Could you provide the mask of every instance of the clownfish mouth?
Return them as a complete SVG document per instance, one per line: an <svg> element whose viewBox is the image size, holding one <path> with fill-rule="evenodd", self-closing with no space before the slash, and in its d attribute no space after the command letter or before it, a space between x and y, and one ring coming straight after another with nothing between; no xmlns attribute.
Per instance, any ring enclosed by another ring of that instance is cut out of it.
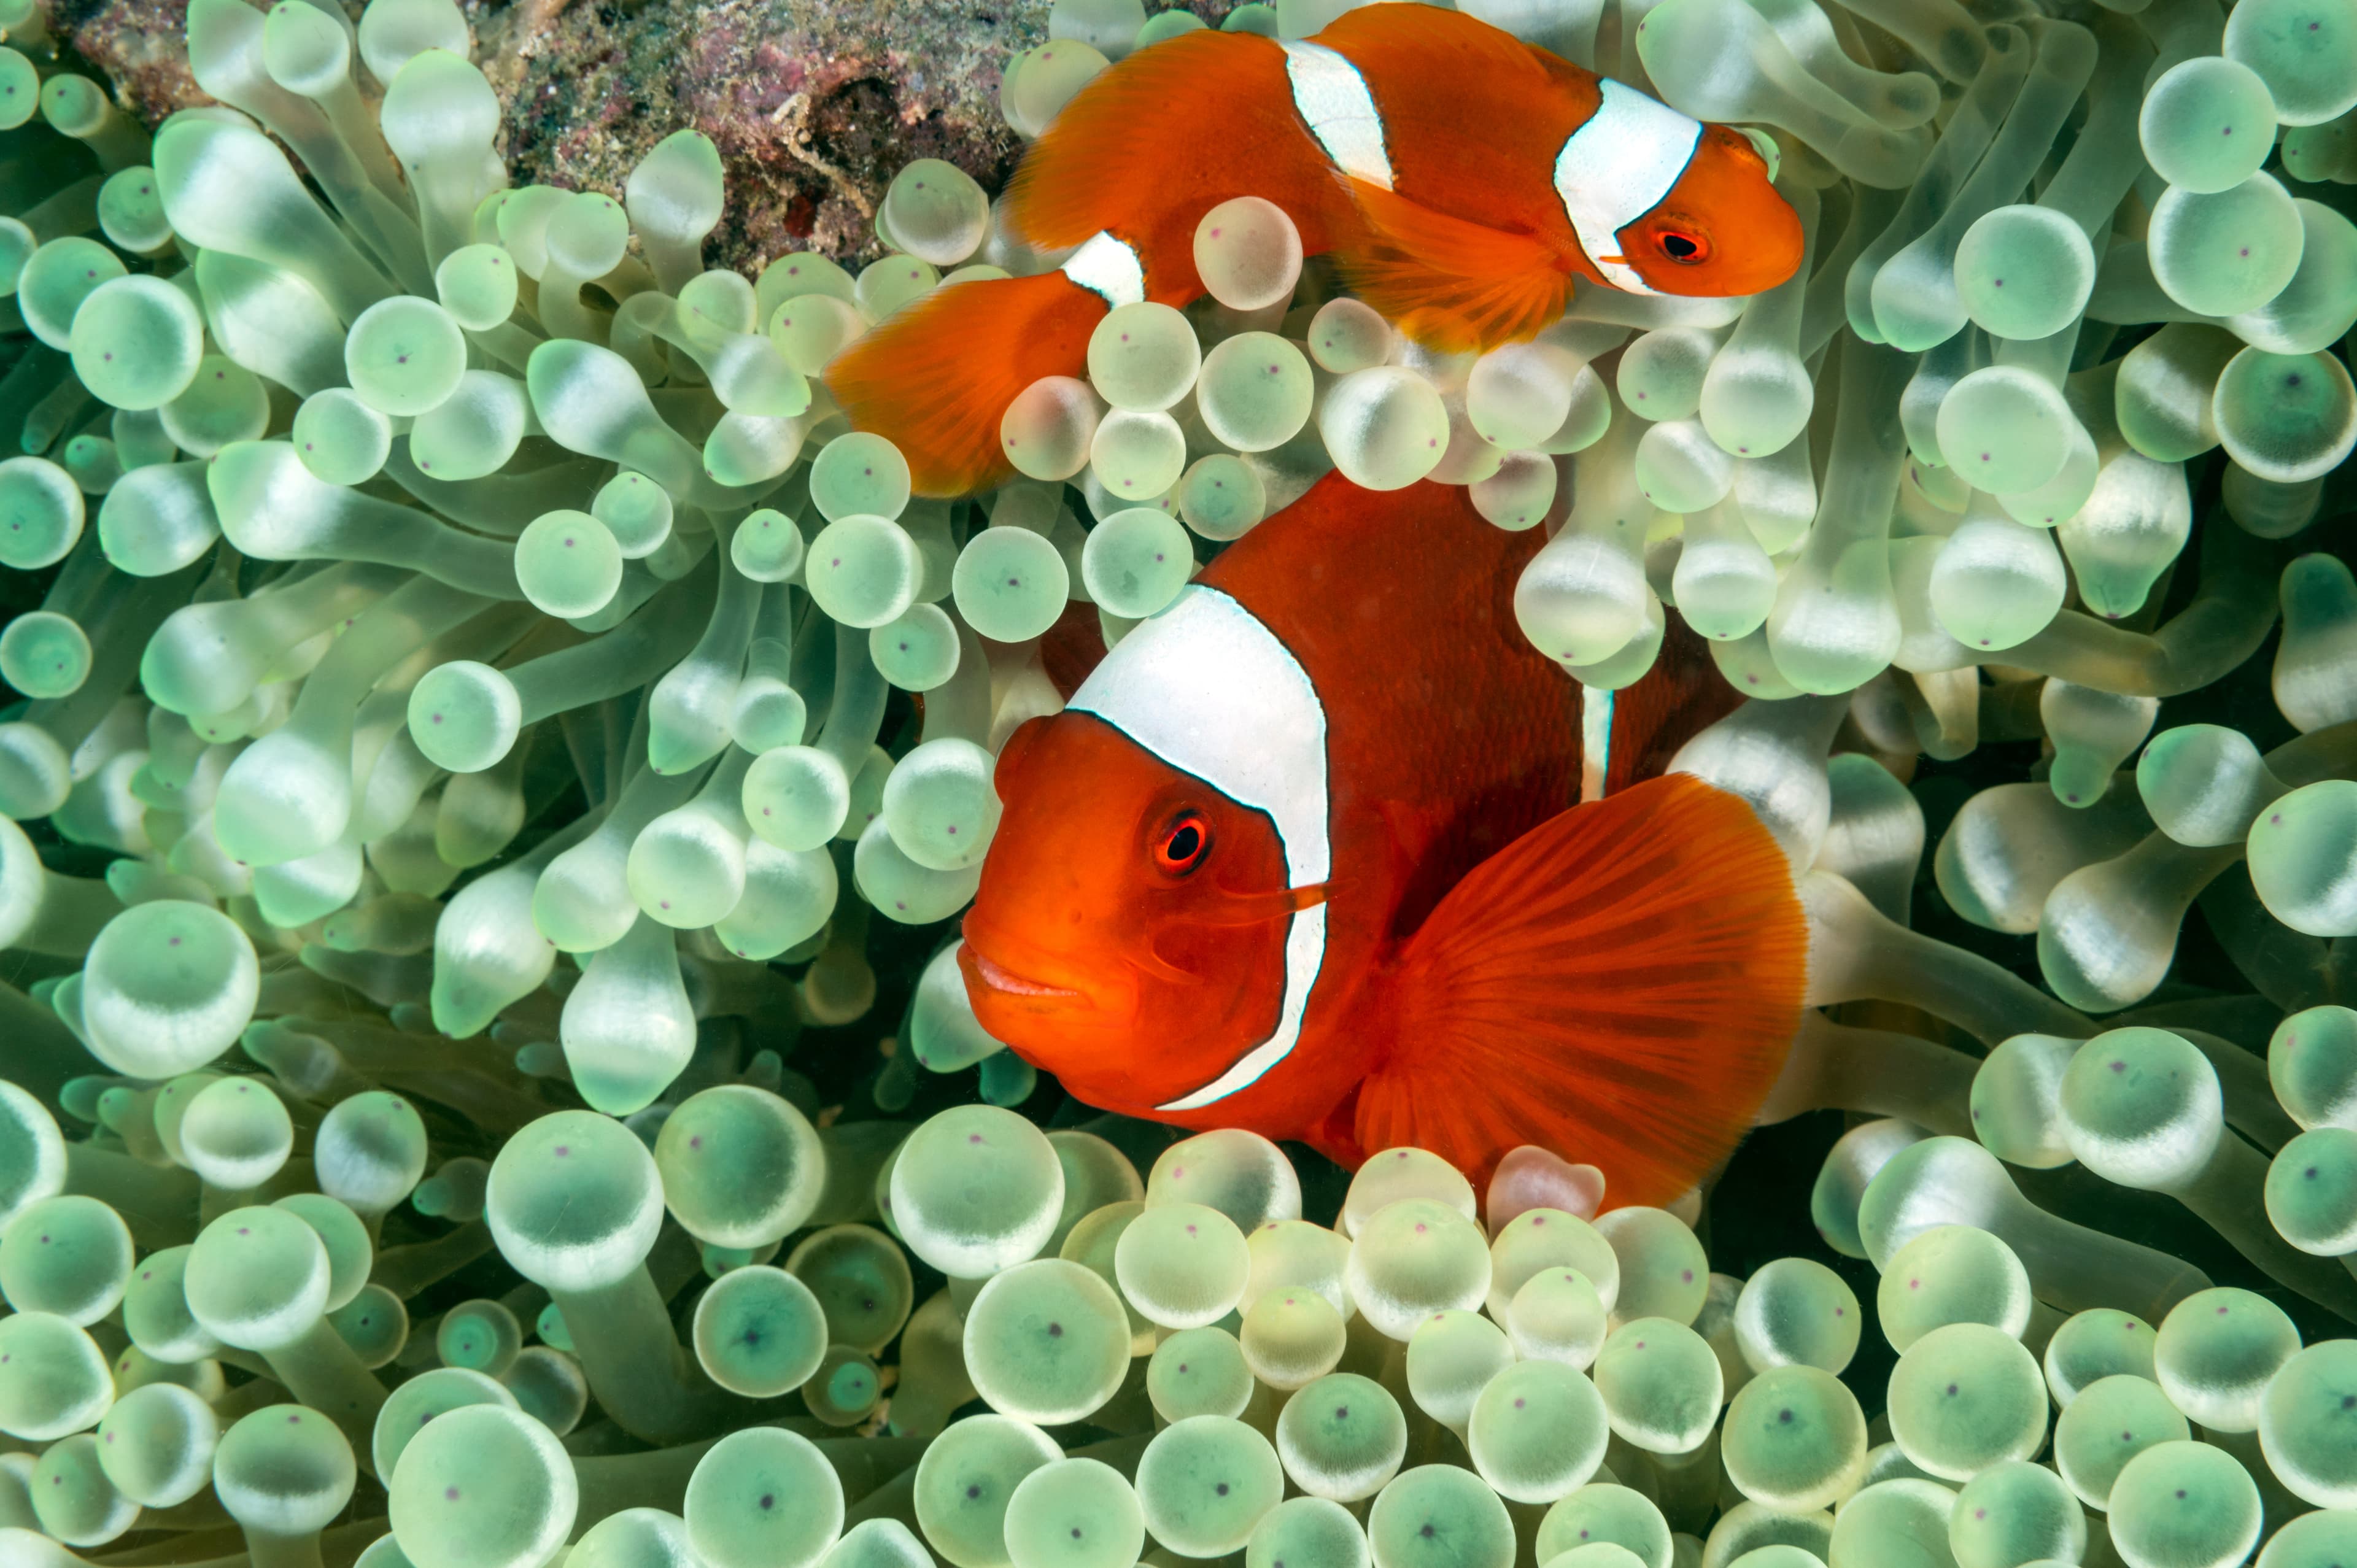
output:
<svg viewBox="0 0 2357 1568"><path fill-rule="evenodd" d="M1060 1038L1125 1028L1133 1004L1117 978L1092 973L1078 956L1041 950L969 915L958 962L970 999L985 1029L1013 1047L1037 1043L1044 1035Z"/></svg>
<svg viewBox="0 0 2357 1568"><path fill-rule="evenodd" d="M1086 1000L1084 993L1076 990L1052 985L1017 972L994 961L969 941L964 949L972 963L972 972L992 990L1014 995L1047 999Z"/></svg>

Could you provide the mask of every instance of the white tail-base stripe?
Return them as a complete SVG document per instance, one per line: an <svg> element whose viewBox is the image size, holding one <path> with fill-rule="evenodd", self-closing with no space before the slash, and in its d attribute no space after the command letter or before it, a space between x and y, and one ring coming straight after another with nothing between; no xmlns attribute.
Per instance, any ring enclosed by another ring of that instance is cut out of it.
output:
<svg viewBox="0 0 2357 1568"><path fill-rule="evenodd" d="M1615 699L1614 690L1581 684L1582 775L1579 800L1584 802L1600 800L1605 795L1610 763L1609 746Z"/></svg>
<svg viewBox="0 0 2357 1568"><path fill-rule="evenodd" d="M1072 282L1103 296L1110 308L1143 302L1146 296L1142 263L1135 248L1105 231L1100 231L1081 245L1058 269Z"/></svg>
<svg viewBox="0 0 2357 1568"><path fill-rule="evenodd" d="M1288 40L1282 44L1296 108L1332 162L1345 174L1390 190L1394 183L1383 124L1362 76L1351 61L1329 47Z"/></svg>
<svg viewBox="0 0 2357 1568"><path fill-rule="evenodd" d="M1163 613L1140 623L1111 650L1071 696L1067 710L1092 714L1178 771L1196 777L1240 805L1266 812L1279 836L1291 887L1311 887L1328 881L1331 873L1326 718L1315 685L1291 651L1242 604L1215 589L1190 584ZM1323 903L1291 915L1285 949L1286 983L1275 1030L1211 1081L1157 1110L1199 1110L1248 1087L1286 1057L1297 1041L1306 1006L1322 967L1327 923Z"/></svg>
<svg viewBox="0 0 2357 1568"><path fill-rule="evenodd" d="M1587 256L1611 285L1634 294L1655 294L1627 263L1609 259L1622 253L1618 231L1656 208L1689 166L1702 134L1702 124L1624 84L1604 78L1598 110L1567 139L1556 160L1553 181L1567 217Z"/></svg>

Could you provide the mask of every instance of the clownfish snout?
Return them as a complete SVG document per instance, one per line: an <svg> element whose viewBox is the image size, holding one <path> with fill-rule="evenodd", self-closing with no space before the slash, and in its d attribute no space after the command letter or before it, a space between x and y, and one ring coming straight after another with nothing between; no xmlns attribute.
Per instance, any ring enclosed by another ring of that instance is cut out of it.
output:
<svg viewBox="0 0 2357 1568"><path fill-rule="evenodd" d="M1003 1040L1018 1041L1043 1027L1065 1032L1125 1028L1131 1007L1130 1000L1107 984L1103 971L1040 950L1010 936L971 913L964 923L958 963L969 999L985 1030Z"/></svg>
<svg viewBox="0 0 2357 1568"><path fill-rule="evenodd" d="M1804 242L1798 216L1771 183L1765 160L1745 134L1725 125L1706 125L1685 169L1658 207L1620 232L1626 259L1650 286L1664 294L1695 296L1738 296L1761 293L1788 280L1800 266Z"/></svg>
<svg viewBox="0 0 2357 1568"><path fill-rule="evenodd" d="M1075 988L1057 986L1017 972L996 961L978 947L969 945L960 960L982 986L990 991L1019 996L1079 1001L1085 1000L1084 993Z"/></svg>

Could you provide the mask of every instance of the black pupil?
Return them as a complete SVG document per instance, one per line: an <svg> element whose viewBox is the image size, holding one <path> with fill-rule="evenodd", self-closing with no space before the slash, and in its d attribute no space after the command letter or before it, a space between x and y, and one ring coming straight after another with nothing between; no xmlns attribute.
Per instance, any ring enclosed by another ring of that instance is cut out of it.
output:
<svg viewBox="0 0 2357 1568"><path fill-rule="evenodd" d="M1674 233L1663 236L1663 249L1672 259L1684 261L1694 258L1699 252L1699 246L1692 240L1683 235Z"/></svg>
<svg viewBox="0 0 2357 1568"><path fill-rule="evenodd" d="M1193 860L1200 846L1201 835L1198 827L1190 822L1180 826L1170 836L1166 850L1167 857L1175 863L1182 863Z"/></svg>

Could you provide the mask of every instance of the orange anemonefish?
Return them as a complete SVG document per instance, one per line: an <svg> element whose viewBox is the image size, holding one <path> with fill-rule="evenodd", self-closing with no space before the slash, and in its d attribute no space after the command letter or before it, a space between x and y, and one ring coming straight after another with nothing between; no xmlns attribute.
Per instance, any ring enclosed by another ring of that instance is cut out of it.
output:
<svg viewBox="0 0 2357 1568"><path fill-rule="evenodd" d="M982 1026L1092 1106L1189 1126L1235 1126L1308 1142L1347 1165L1387 1146L1427 1146L1482 1180L1512 1147L1534 1143L1603 1168L1615 1203L1663 1204L1710 1174L1734 1148L1776 1079L1801 1016L1808 935L1786 856L1745 801L1695 778L1661 772L1677 746L1738 703L1695 639L1677 628L1653 672L1612 703L1603 798L1574 806L1582 761L1580 693L1517 630L1511 588L1539 538L1487 525L1459 489L1428 483L1372 494L1332 475L1219 556L1165 611L1131 630L1079 684L1062 713L1018 727L996 763L1004 814L963 929L963 975Z"/></svg>
<svg viewBox="0 0 2357 1568"><path fill-rule="evenodd" d="M1417 341L1445 351L1486 349L1534 335L1564 313L1575 276L1628 293L1749 295L1785 281L1802 259L1801 226L1744 132L1701 123L1463 14L1420 5L1372 5L1346 14L1311 41L1278 41L1250 33L1195 31L1141 48L1089 82L1027 155L1008 198L1014 229L1043 251L1080 247L1053 273L950 285L921 298L847 349L826 371L826 384L856 427L888 435L908 456L919 494L965 494L1010 472L998 443L1000 417L1017 393L1042 376L1083 374L1090 333L1112 306L1146 300L1182 306L1205 293L1192 257L1196 224L1213 205L1244 194L1270 199L1292 216L1307 255L1334 251L1358 295Z"/></svg>

